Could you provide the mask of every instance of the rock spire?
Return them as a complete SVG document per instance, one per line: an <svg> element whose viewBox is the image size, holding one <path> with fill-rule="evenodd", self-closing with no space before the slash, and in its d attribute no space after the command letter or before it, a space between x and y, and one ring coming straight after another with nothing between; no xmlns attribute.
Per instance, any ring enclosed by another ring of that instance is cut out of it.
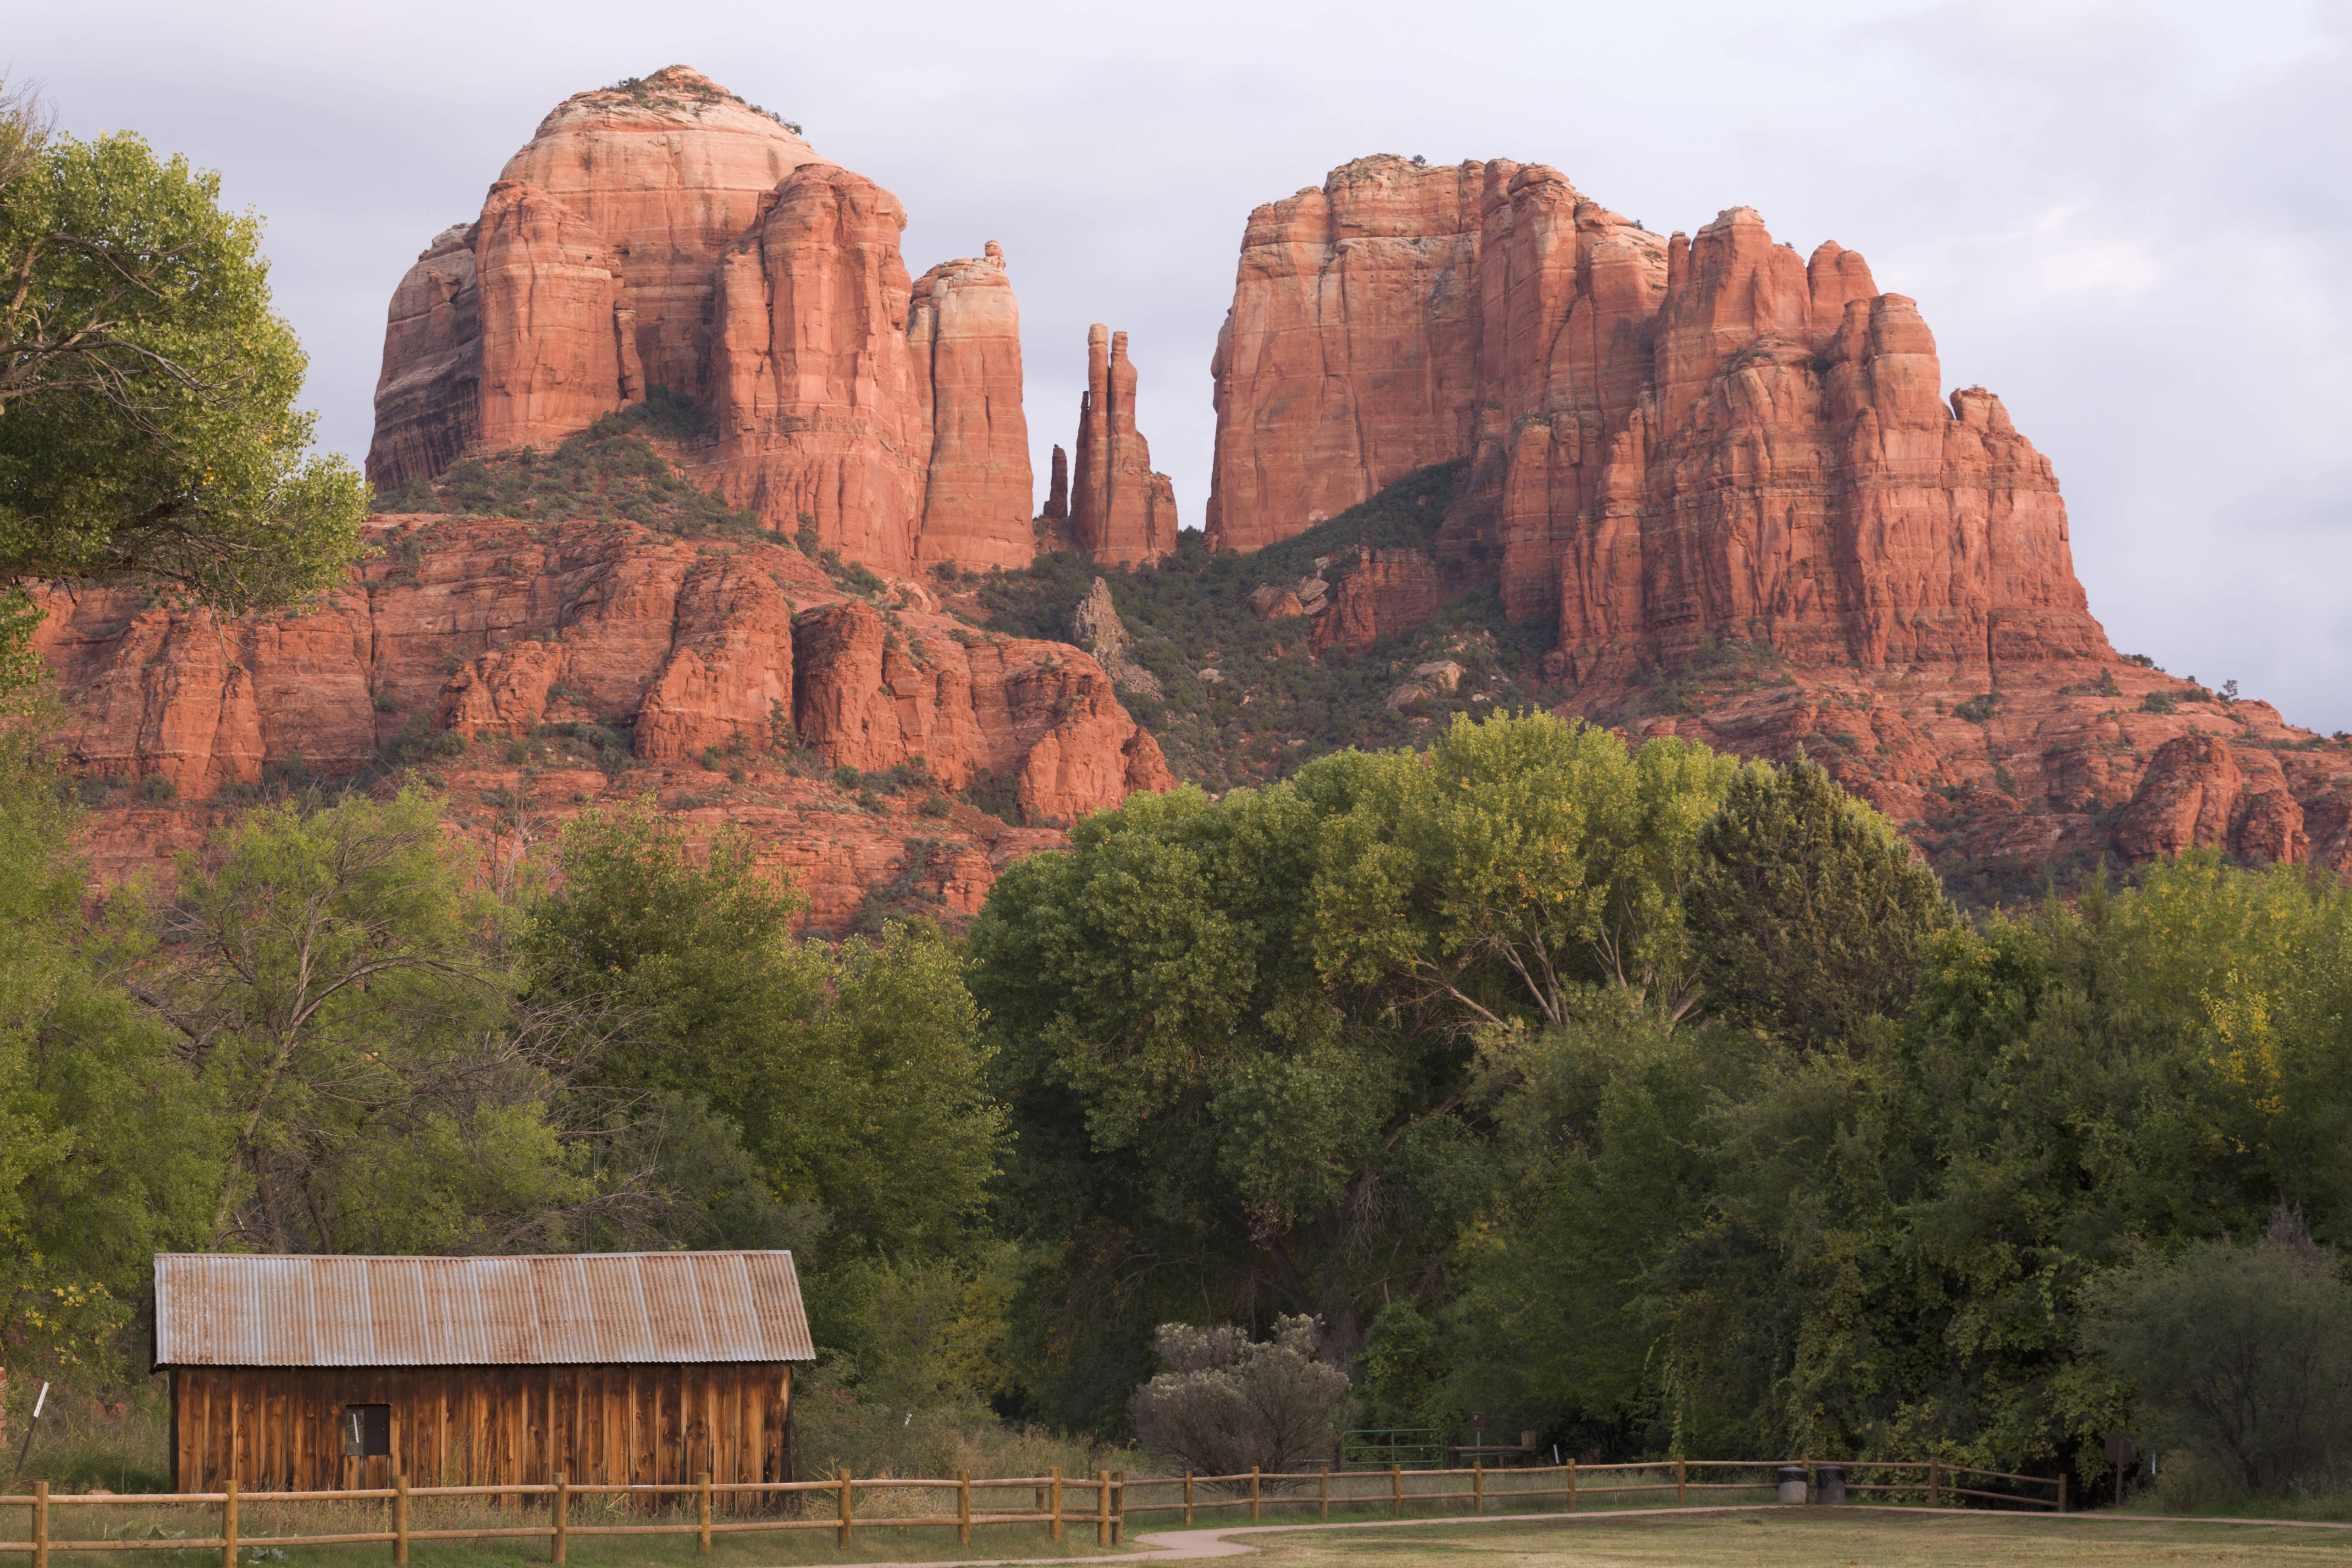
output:
<svg viewBox="0 0 2352 1568"><path fill-rule="evenodd" d="M1088 329L1088 388L1082 396L1070 505L1072 530L1079 545L1106 564L1139 564L1158 560L1174 549L1178 526L1171 480L1151 469L1148 444L1136 425L1137 373L1127 353L1128 334L1097 323Z"/></svg>

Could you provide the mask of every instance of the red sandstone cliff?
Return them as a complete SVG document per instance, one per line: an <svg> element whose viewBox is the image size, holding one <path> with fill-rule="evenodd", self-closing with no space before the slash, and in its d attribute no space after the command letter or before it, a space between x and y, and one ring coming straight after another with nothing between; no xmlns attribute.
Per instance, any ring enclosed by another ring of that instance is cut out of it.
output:
<svg viewBox="0 0 2352 1568"><path fill-rule="evenodd" d="M1127 335L1097 323L1088 332L1088 388L1082 397L1069 510L1072 534L1080 547L1106 564L1132 565L1154 562L1174 550L1179 526L1170 477L1152 471L1148 444L1137 427L1135 407L1139 376L1127 353Z"/></svg>
<svg viewBox="0 0 2352 1568"><path fill-rule="evenodd" d="M1025 563L1031 549L1031 475L1022 406L1017 310L995 246L983 259L947 263L914 288L898 247L904 211L878 184L822 161L798 132L688 69L677 68L564 100L507 164L477 221L437 237L396 289L389 314L368 475L383 490L437 474L462 453L554 442L660 387L692 398L713 426L714 437L688 458L695 475L789 535L813 521L824 544L887 572L942 560L982 568Z"/></svg>
<svg viewBox="0 0 2352 1568"><path fill-rule="evenodd" d="M839 790L789 771L772 749L795 742L823 763L874 772L919 761L945 792L982 784L1016 802L1023 821L1046 830L1172 781L1155 742L1124 712L1100 667L1075 647L968 630L908 583L877 604L846 594L795 548L688 542L626 524L383 519L378 542L408 547L373 557L312 612L230 622L148 606L129 593L50 594L38 642L70 706L67 754L99 780L160 781L184 804L170 810L123 804L101 815L95 853L101 874L117 880L185 846L214 815L202 805L289 767L333 777L365 770L401 733L490 741L445 766L536 800L546 820L645 789L688 799L687 812L747 822L814 874L819 923L834 925L862 896L858 858L894 835L941 838L940 876L955 871L968 913L1005 857L1058 841L1052 832L1007 828L961 805L949 818L897 821L915 802L844 812ZM597 726L629 737L636 766L614 777L550 747L550 726Z"/></svg>
<svg viewBox="0 0 2352 1568"><path fill-rule="evenodd" d="M923 518L918 531L923 563L948 559L967 566L1021 568L1032 560L1034 488L1023 389L1019 312L1000 246L992 239L980 258L963 258L938 264L914 285L908 333L918 391L931 431Z"/></svg>

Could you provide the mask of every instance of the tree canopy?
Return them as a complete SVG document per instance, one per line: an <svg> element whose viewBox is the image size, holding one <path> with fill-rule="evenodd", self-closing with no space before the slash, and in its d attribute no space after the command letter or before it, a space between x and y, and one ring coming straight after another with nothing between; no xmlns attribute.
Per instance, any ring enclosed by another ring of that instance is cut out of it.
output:
<svg viewBox="0 0 2352 1568"><path fill-rule="evenodd" d="M154 153L138 136L123 132L84 142L50 130L37 102L20 89L0 100L0 581L13 584L6 627L16 649L30 631L22 584L51 578L135 579L229 614L285 605L335 582L354 554L367 504L364 482L343 458L311 453L313 417L295 407L307 363L292 330L272 307L257 217L221 210L218 175Z"/></svg>

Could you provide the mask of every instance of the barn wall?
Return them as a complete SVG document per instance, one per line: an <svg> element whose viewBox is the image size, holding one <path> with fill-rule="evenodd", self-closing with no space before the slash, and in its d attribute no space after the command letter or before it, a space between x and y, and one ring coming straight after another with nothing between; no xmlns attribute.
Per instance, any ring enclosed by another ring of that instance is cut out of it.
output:
<svg viewBox="0 0 2352 1568"><path fill-rule="evenodd" d="M182 1491L217 1491L232 1474L243 1490L268 1491L387 1487L398 1469L415 1485L541 1484L561 1473L579 1484L692 1484L707 1468L719 1483L792 1479L787 1425L792 1393L789 1363L682 1365L288 1368L174 1368L172 1372L173 1486ZM392 1457L345 1458L339 1418L351 1403L390 1405Z"/></svg>

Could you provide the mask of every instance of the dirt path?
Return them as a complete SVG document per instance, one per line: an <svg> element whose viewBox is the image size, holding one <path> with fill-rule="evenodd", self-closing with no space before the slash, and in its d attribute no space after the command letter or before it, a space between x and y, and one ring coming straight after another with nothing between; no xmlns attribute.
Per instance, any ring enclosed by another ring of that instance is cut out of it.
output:
<svg viewBox="0 0 2352 1568"><path fill-rule="evenodd" d="M1286 1523L1213 1527L1143 1532L1133 1537L1137 1550L1103 1555L1023 1559L986 1558L898 1563L860 1563L856 1568L1059 1568L1066 1564L1201 1560L1254 1554L1257 1547L1231 1538L1241 1536L1388 1529L1543 1523L1564 1526L1645 1519L1749 1512L1794 1505L1750 1504L1599 1510L1588 1512L1548 1514L1507 1514L1349 1521L1338 1523ZM2052 1521L2119 1523L2236 1525L2340 1531L2352 1530L2352 1522L2259 1519L2146 1515L2086 1511L2038 1516ZM1870 1512L1987 1516L1985 1510L1884 1506Z"/></svg>

